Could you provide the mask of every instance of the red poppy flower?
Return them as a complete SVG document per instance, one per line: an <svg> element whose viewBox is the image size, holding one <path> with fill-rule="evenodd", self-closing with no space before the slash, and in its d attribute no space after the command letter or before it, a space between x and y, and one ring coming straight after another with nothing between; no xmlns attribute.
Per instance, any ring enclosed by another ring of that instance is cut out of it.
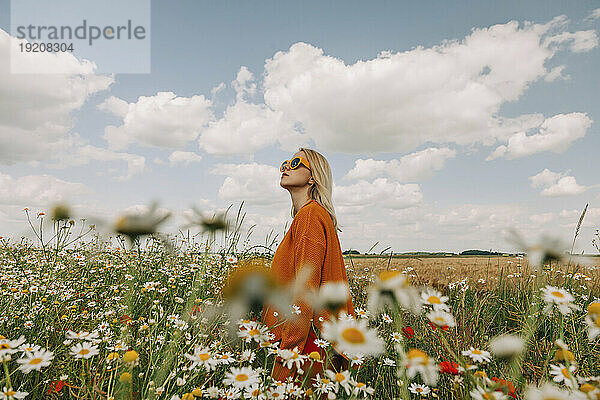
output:
<svg viewBox="0 0 600 400"><path fill-rule="evenodd" d="M65 383L61 380L57 380L59 381L52 381L50 385L50 389L46 392L49 393L58 393L63 388L64 384Z"/></svg>
<svg viewBox="0 0 600 400"><path fill-rule="evenodd" d="M414 331L412 327L408 326L409 327L402 328L402 332L405 337L409 339L413 337L414 335Z"/></svg>
<svg viewBox="0 0 600 400"><path fill-rule="evenodd" d="M496 382L500 384L500 389L505 392L507 392L508 395L513 398L516 398L516 391L514 386L510 381L495 377L492 377L491 380Z"/></svg>
<svg viewBox="0 0 600 400"><path fill-rule="evenodd" d="M129 324L133 322L131 318L132 317L126 316L128 315L124 315L119 318L122 323L126 323Z"/></svg>
<svg viewBox="0 0 600 400"><path fill-rule="evenodd" d="M455 375L459 375L458 364L450 361L443 361L439 363L439 365L440 371L443 373L447 373Z"/></svg>

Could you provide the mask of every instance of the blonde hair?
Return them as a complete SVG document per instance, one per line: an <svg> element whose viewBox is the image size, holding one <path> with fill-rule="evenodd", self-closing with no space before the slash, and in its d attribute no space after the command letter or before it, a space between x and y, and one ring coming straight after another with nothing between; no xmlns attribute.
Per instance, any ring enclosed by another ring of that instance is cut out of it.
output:
<svg viewBox="0 0 600 400"><path fill-rule="evenodd" d="M328 161L323 155L316 151L311 149L300 147L298 151L302 151L306 154L306 158L310 164L311 168L312 176L315 182L311 187L309 193L309 197L314 200L327 210L331 217L335 230L343 231L338 226L332 199L332 190L333 182L331 170ZM296 211L292 203L291 216L295 217Z"/></svg>

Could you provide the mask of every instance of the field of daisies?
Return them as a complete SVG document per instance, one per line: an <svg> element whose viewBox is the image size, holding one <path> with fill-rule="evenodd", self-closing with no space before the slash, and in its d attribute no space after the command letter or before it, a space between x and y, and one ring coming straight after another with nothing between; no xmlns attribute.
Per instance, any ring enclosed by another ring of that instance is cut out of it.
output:
<svg viewBox="0 0 600 400"><path fill-rule="evenodd" d="M323 285L317 293L306 291L302 273L291 287L279 287L268 273L275 245L249 247L241 238L241 217L199 216L175 236L159 233L159 226L169 215L159 215L153 207L145 214L125 215L106 228L112 232L112 241L99 234L99 227L71 219L67 206L58 206L46 213L25 211L36 240L13 241L0 237L0 356L3 366L0 398L5 399L211 399L418 399L425 398L495 400L512 398L536 400L600 399L600 284L582 271L583 259L568 256L553 238L535 244L516 236L527 256L519 263L516 278L508 280L499 275L498 285L471 285L466 281L435 287L421 285L409 269L382 268L371 274L347 264L351 293L342 284ZM261 324L259 316L264 304L276 305L281 321L295 318L300 310L296 301L306 301L317 311L326 309L331 313L314 344L324 351L302 354L296 349L279 349L267 327ZM293 380L275 381L271 375L275 359L298 371ZM336 370L328 361L335 350L345 354L348 368ZM336 312L352 296L356 316ZM320 373L310 373L318 365Z"/></svg>

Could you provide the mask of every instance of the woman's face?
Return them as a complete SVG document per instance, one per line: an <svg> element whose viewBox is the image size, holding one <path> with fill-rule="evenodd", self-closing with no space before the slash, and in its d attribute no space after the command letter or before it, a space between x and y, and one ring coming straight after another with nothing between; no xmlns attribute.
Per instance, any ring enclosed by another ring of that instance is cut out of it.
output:
<svg viewBox="0 0 600 400"><path fill-rule="evenodd" d="M297 187L303 187L312 183L312 176L311 171L302 164L298 168L291 170L287 165L282 173L280 181L280 186L284 188ZM299 151L290 157L290 160L297 156L303 156L306 160L306 155L303 151Z"/></svg>

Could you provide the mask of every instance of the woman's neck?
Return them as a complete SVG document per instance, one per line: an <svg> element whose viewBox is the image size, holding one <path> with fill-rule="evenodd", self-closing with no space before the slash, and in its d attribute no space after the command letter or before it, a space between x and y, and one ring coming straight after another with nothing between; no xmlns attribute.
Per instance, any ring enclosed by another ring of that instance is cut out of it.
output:
<svg viewBox="0 0 600 400"><path fill-rule="evenodd" d="M308 195L308 190L304 188L297 188L300 190L290 191L292 201L296 214L300 209L301 207L308 203L311 199Z"/></svg>

